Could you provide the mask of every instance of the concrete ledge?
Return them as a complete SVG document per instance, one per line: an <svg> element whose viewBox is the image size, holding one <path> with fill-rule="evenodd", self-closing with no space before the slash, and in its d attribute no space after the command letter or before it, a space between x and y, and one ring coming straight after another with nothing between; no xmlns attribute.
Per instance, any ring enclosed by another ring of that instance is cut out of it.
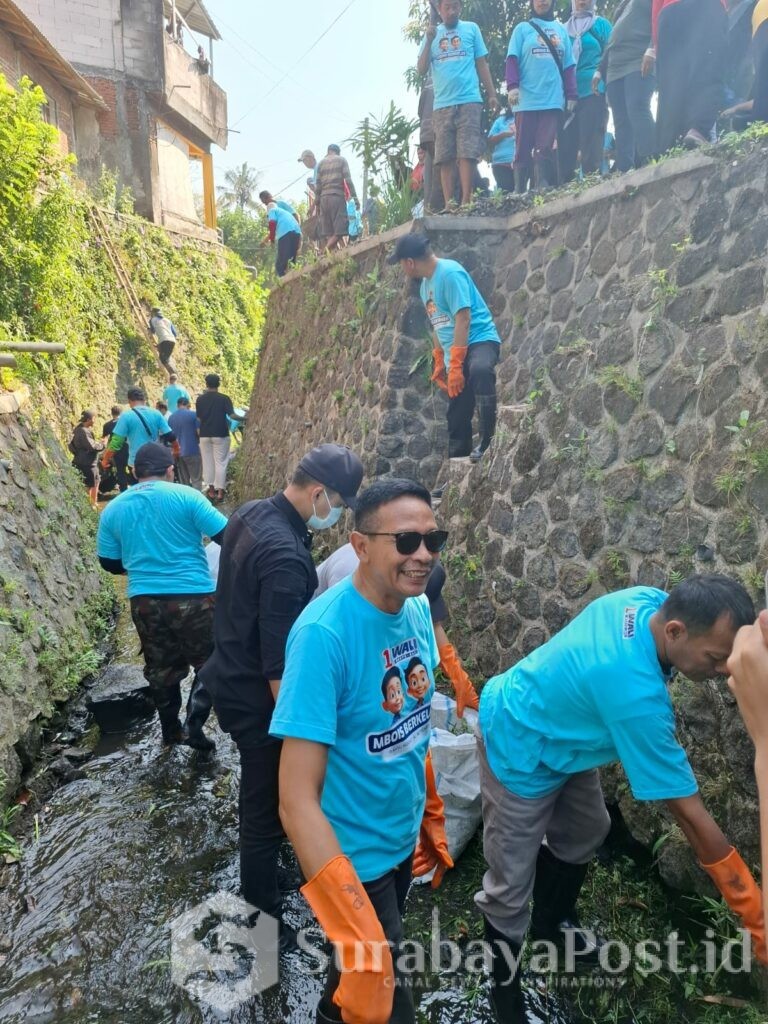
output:
<svg viewBox="0 0 768 1024"><path fill-rule="evenodd" d="M15 391L0 394L0 415L15 415L29 399L30 395L29 389L25 386L23 386Z"/></svg>
<svg viewBox="0 0 768 1024"><path fill-rule="evenodd" d="M716 158L702 153L690 153L610 178L579 193L553 194L553 198L539 206L529 207L505 216L485 216L453 214L428 215L371 237L351 247L320 258L314 264L289 272L274 287L281 288L304 276L310 276L348 258L356 259L393 242L402 236L417 231L447 231L459 233L482 232L510 232L529 223L561 217L565 212L571 215L578 210L588 210L593 206L623 195L630 196L639 190L660 181L668 181L697 172L710 171L718 162Z"/></svg>

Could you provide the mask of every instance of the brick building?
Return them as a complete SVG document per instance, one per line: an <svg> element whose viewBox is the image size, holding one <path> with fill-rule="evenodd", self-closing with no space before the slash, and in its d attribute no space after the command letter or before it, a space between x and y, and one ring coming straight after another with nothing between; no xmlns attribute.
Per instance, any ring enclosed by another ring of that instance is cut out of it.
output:
<svg viewBox="0 0 768 1024"><path fill-rule="evenodd" d="M17 5L9 0L0 0L0 70L10 85L17 87L20 80L25 76L44 89L48 101L45 113L47 120L58 129L62 152L86 155L94 151L97 132L96 113L106 111L106 105L94 88L72 67Z"/></svg>
<svg viewBox="0 0 768 1024"><path fill-rule="evenodd" d="M79 172L88 180L97 180L103 164L118 174L120 182L132 188L138 213L170 228L215 238L216 210L211 146L227 147L227 95L213 79L212 43L221 37L201 0L15 0L22 9L104 101L107 107L98 113L97 144L79 158ZM195 162L202 166L203 222L196 211L192 173Z"/></svg>

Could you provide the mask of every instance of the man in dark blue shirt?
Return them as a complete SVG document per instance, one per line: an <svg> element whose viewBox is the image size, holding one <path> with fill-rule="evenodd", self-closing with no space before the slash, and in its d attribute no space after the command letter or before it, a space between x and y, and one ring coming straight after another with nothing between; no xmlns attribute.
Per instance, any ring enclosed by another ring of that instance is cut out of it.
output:
<svg viewBox="0 0 768 1024"><path fill-rule="evenodd" d="M202 463L199 440L199 421L196 414L190 407L190 401L188 397L179 397L177 401L178 409L169 416L169 424L174 433L179 444L180 452L176 460L177 479L180 483L190 486L199 491L202 487Z"/></svg>
<svg viewBox="0 0 768 1024"><path fill-rule="evenodd" d="M329 528L339 521L344 506L352 508L364 474L361 461L348 447L324 443L304 456L285 490L269 498L245 503L230 517L220 558L214 625L214 651L199 674L211 695L219 723L238 745L241 763L240 800L240 862L242 895L248 903L280 920L283 906L277 882L278 852L284 836L278 810L278 772L281 742L268 734L284 668L286 643L291 627L317 588L317 576L311 554L312 530ZM291 947L293 936L290 930L282 926L281 947Z"/></svg>

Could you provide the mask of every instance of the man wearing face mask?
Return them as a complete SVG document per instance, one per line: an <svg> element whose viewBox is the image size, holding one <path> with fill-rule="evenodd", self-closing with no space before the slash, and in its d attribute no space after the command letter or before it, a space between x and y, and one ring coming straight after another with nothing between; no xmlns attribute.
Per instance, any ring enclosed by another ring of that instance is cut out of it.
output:
<svg viewBox="0 0 768 1024"><path fill-rule="evenodd" d="M240 799L240 863L242 896L248 903L280 920L282 905L277 879L278 852L284 836L278 813L278 771L281 743L268 734L284 668L286 642L291 627L314 593L318 580L311 554L312 530L323 530L338 522L344 507L353 508L364 472L361 461L348 447L325 443L304 455L285 490L271 497L244 504L230 517L220 558L214 626L214 652L199 673L211 695L221 729L229 732L239 749L241 764ZM290 949L296 940L289 928L281 927L281 949Z"/></svg>

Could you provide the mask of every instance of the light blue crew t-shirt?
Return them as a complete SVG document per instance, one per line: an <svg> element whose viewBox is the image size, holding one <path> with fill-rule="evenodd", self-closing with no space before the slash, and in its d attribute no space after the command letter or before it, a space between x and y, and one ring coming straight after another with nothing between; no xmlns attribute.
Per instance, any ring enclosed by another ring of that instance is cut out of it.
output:
<svg viewBox="0 0 768 1024"><path fill-rule="evenodd" d="M491 162L495 164L510 164L514 161L516 149L516 138L512 136L504 139L493 147ZM488 134L490 137L515 128L515 118L502 115L495 120Z"/></svg>
<svg viewBox="0 0 768 1024"><path fill-rule="evenodd" d="M669 678L660 664L649 623L668 595L654 588L634 587L596 599L555 636L503 674L489 680L482 692L480 704L480 726L491 768L501 783L518 796L531 799L556 791L571 775L617 761L621 761L636 799L648 801L691 797L699 789L686 755L675 736L675 714L667 689Z"/></svg>
<svg viewBox="0 0 768 1024"><path fill-rule="evenodd" d="M576 69L577 89L579 98L585 98L592 95L592 81L594 74L599 68L611 36L612 26L608 20L602 17L597 17L589 31L582 34L581 39L582 48ZM601 78L598 89L601 94L605 92L605 85Z"/></svg>
<svg viewBox="0 0 768 1024"><path fill-rule="evenodd" d="M99 557L122 561L128 576L128 596L175 594L208 594L214 590L202 540L204 536L213 537L226 527L227 519L200 493L183 485L157 480L149 480L135 485L111 501L101 515L97 537L97 550Z"/></svg>
<svg viewBox="0 0 768 1024"><path fill-rule="evenodd" d="M512 33L508 50L508 56L517 58L520 78L520 99L515 109L519 111L560 110L565 109L565 95L562 77L549 48L530 22L525 21L517 24ZM572 67L574 63L570 38L565 27L559 21L544 21L534 18L530 20L536 23L550 40L557 51L564 69Z"/></svg>
<svg viewBox="0 0 768 1024"><path fill-rule="evenodd" d="M491 341L501 343L490 311L470 275L460 263L449 259L439 259L433 277L421 279L420 294L431 324L444 351L447 364L453 343L456 313L461 309L470 308L470 319L469 344Z"/></svg>
<svg viewBox="0 0 768 1024"><path fill-rule="evenodd" d="M433 670L439 661L427 597L409 598L397 614L386 614L364 599L349 577L311 603L297 619L288 638L285 667L270 732L278 738L297 738L326 745L329 749L321 806L362 882L374 881L403 862L415 849L425 803L425 760L429 742L431 701L434 690Z"/></svg>
<svg viewBox="0 0 768 1024"><path fill-rule="evenodd" d="M443 24L437 25L437 33L431 45L430 60L434 91L434 110L463 104L483 102L475 60L487 56L488 50L478 26L474 22L459 21L453 29L449 29ZM423 53L427 45L426 37L422 42L419 53Z"/></svg>
<svg viewBox="0 0 768 1024"><path fill-rule="evenodd" d="M125 438L128 445L128 464L133 467L138 450L144 443L155 442L162 436L171 432L171 428L165 418L159 411L143 406L138 406L123 411L116 422L113 434Z"/></svg>
<svg viewBox="0 0 768 1024"><path fill-rule="evenodd" d="M283 201L280 201L270 206L268 214L268 221L276 223L276 239L279 240L287 234L294 233L301 235L301 229L299 224L294 215L292 207Z"/></svg>
<svg viewBox="0 0 768 1024"><path fill-rule="evenodd" d="M163 391L163 398L168 406L168 411L169 415L174 413L177 409L179 399L184 398L190 401L190 396L186 389L177 384L168 384Z"/></svg>

